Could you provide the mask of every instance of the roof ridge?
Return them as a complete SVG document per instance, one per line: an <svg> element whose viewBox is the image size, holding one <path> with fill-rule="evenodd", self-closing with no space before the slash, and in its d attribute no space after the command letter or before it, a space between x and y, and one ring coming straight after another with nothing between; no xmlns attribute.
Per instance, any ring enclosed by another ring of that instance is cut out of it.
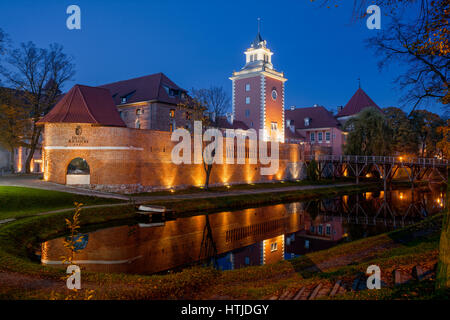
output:
<svg viewBox="0 0 450 320"><path fill-rule="evenodd" d="M86 100L85 97L82 92L80 88L78 86L78 89L80 93L84 104L87 110L89 115L91 118L95 123L99 123L95 117L94 117Z"/></svg>
<svg viewBox="0 0 450 320"><path fill-rule="evenodd" d="M108 83L97 86L95 87L101 87L109 85L118 83L123 82L129 81L136 80L153 76L158 76L156 75L162 74L162 72L158 72L158 73L149 74L142 76L132 78L128 79L121 80Z"/></svg>
<svg viewBox="0 0 450 320"><path fill-rule="evenodd" d="M68 103L66 111L63 117L61 118L64 119L65 119L69 113L70 109L70 107L74 98L75 93L75 89L77 85L76 85L72 88L73 90L70 97L70 103Z"/></svg>

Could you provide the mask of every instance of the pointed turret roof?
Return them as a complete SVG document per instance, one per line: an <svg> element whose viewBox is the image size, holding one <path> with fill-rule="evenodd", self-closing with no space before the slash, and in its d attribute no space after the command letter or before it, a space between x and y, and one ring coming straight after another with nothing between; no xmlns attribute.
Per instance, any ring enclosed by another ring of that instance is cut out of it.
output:
<svg viewBox="0 0 450 320"><path fill-rule="evenodd" d="M117 110L109 90L104 88L92 87L81 85L75 85L53 108L50 112L39 121L38 124L49 123L88 123L112 126L126 127Z"/></svg>
<svg viewBox="0 0 450 320"><path fill-rule="evenodd" d="M264 40L261 35L260 32L258 32L252 44L253 49L254 48L258 48L260 45L260 44L264 42Z"/></svg>
<svg viewBox="0 0 450 320"><path fill-rule="evenodd" d="M345 106L337 115L337 117L350 116L358 113L365 108L370 107L375 107L381 111L381 108L365 93L363 89L359 88L358 89Z"/></svg>

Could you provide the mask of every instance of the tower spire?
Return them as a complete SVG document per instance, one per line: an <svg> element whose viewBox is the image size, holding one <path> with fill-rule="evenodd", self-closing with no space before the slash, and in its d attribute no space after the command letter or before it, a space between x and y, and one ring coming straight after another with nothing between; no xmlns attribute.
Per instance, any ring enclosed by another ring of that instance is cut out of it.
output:
<svg viewBox="0 0 450 320"><path fill-rule="evenodd" d="M359 76L358 81L358 88L361 89L361 80Z"/></svg>

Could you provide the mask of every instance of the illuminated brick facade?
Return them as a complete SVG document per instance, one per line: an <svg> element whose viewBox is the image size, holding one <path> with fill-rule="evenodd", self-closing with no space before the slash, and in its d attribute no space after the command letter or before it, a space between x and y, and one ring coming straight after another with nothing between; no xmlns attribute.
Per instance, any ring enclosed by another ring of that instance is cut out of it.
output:
<svg viewBox="0 0 450 320"><path fill-rule="evenodd" d="M123 127L102 126L84 123L46 123L44 139L44 176L45 180L63 184L67 183L67 169L70 162L76 158L81 158L86 160L90 168L90 185L99 189L128 192L138 192L190 186L203 186L205 179L205 172L202 164L186 164L174 165L171 160L171 152L176 143L171 141L171 133L161 131L136 129ZM261 182L285 179L298 179L300 173L296 165L300 160L300 154L299 145L291 144L280 144L280 158L278 172L274 175L264 176L260 175L261 164L249 164L247 159L246 164L214 164L210 180L211 185ZM224 142L224 156L226 153Z"/></svg>

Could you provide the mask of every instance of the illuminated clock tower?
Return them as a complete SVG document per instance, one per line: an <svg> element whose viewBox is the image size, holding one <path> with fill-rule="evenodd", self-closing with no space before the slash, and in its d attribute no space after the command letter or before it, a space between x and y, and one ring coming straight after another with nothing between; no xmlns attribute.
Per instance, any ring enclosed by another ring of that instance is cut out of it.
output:
<svg viewBox="0 0 450 320"><path fill-rule="evenodd" d="M244 52L246 57L246 63L240 71L234 72L230 80L232 80L232 104L233 118L244 122L248 127L256 130L263 129L264 134L263 139L267 140L269 136L275 137L279 142L284 142L284 84L287 80L282 72L276 71L272 64L272 57L273 53L267 48L267 44L258 31L257 35L250 47Z"/></svg>

